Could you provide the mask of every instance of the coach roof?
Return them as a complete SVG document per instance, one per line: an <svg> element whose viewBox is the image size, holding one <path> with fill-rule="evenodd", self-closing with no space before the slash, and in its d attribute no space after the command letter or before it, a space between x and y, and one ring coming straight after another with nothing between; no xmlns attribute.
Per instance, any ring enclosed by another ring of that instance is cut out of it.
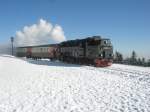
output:
<svg viewBox="0 0 150 112"><path fill-rule="evenodd" d="M57 46L59 44L48 44L44 45L38 45L32 46L28 46L16 47L19 48L27 48L40 47L48 47L53 46Z"/></svg>

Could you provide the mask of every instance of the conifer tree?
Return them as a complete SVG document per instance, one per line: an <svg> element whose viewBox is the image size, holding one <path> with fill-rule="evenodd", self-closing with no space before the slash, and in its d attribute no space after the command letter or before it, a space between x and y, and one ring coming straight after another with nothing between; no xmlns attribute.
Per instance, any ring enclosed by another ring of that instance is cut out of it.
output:
<svg viewBox="0 0 150 112"><path fill-rule="evenodd" d="M120 52L116 51L115 54L114 61L117 62L121 63L123 60L123 56Z"/></svg>
<svg viewBox="0 0 150 112"><path fill-rule="evenodd" d="M137 55L135 51L132 51L131 59L130 60L131 64L136 65L137 63L137 58L136 60L137 56Z"/></svg>

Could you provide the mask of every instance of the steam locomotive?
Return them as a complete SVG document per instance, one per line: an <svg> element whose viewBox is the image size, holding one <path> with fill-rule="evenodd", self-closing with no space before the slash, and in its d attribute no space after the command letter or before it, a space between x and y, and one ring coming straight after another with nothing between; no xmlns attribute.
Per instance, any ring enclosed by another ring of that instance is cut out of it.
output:
<svg viewBox="0 0 150 112"><path fill-rule="evenodd" d="M113 47L111 43L110 39L105 39L100 37L102 36L92 36L94 37L90 37L83 39L70 40L62 42L58 44L51 44L45 45L33 46L17 47L16 51L16 55L19 57L24 57L36 59L47 58L53 60L57 59L58 60L69 63L81 64L88 65L93 65L97 67L102 67L109 66L112 64L113 58Z"/></svg>

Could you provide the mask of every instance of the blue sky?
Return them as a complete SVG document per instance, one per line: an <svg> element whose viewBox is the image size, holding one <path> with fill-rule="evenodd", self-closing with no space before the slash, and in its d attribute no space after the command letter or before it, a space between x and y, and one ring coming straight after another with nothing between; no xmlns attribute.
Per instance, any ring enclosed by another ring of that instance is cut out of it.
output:
<svg viewBox="0 0 150 112"><path fill-rule="evenodd" d="M137 51L140 56L150 57L150 4L150 0L0 0L0 43L9 41L10 36L15 36L16 31L22 29L26 25L31 25L37 22L41 18L45 19L53 24L57 24L61 25L65 33L66 38L68 39L83 38L88 36L99 35L106 37L111 39L114 46L114 49L119 51L127 55L133 50Z"/></svg>

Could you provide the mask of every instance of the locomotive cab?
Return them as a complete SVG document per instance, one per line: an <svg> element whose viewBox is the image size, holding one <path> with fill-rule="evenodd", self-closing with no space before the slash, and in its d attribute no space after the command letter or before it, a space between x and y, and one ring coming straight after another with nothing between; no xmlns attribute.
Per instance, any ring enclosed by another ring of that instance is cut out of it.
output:
<svg viewBox="0 0 150 112"><path fill-rule="evenodd" d="M95 65L98 66L102 67L109 66L112 64L113 54L113 49L110 39L102 39L99 46L99 54L95 61Z"/></svg>
<svg viewBox="0 0 150 112"><path fill-rule="evenodd" d="M112 59L113 57L113 49L110 39L103 39L102 38L101 43L99 50L100 49L99 53L101 53L98 55L104 59Z"/></svg>

